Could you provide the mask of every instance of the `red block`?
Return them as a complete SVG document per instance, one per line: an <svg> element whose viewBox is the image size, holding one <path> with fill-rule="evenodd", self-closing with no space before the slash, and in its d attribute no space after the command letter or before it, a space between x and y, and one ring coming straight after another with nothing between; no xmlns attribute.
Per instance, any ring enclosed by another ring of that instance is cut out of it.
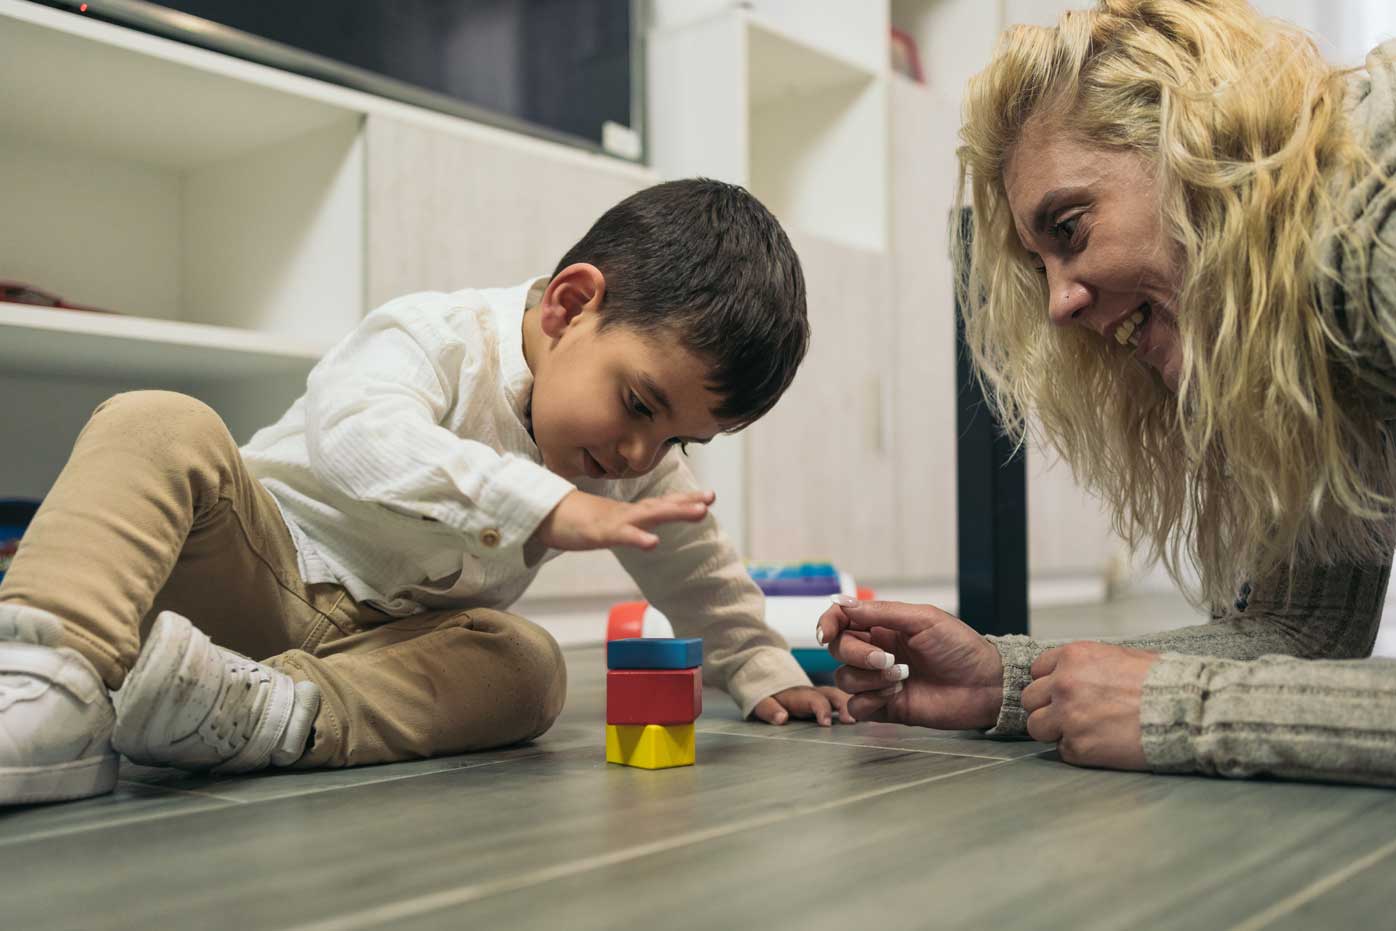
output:
<svg viewBox="0 0 1396 931"><path fill-rule="evenodd" d="M675 670L607 670L607 705L606 724L645 724L674 725L693 723L702 713L702 688L701 667Z"/></svg>

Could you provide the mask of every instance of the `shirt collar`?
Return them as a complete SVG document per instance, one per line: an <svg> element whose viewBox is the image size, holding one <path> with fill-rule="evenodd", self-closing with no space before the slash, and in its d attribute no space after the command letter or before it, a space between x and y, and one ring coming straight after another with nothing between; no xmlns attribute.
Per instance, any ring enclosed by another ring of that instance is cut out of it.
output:
<svg viewBox="0 0 1396 931"><path fill-rule="evenodd" d="M503 387L517 417L526 427L531 422L528 413L533 383L533 375L527 364L523 349L523 320L525 311L538 304L550 280L550 276L543 276L489 295L498 323L498 341Z"/></svg>

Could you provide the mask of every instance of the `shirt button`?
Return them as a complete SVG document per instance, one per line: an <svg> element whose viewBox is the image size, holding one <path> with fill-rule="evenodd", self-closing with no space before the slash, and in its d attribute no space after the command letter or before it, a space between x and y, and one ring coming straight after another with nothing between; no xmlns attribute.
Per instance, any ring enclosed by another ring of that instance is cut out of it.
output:
<svg viewBox="0 0 1396 931"><path fill-rule="evenodd" d="M480 541L485 547L493 548L498 546L501 540L501 534L496 528L487 528L480 533Z"/></svg>

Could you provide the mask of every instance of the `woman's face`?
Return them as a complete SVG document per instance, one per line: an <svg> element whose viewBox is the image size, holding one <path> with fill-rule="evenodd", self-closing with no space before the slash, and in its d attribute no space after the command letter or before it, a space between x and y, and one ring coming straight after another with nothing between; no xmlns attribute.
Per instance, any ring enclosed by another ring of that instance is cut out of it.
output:
<svg viewBox="0 0 1396 931"><path fill-rule="evenodd" d="M1048 313L1053 324L1084 326L1158 371L1170 389L1176 392L1182 363L1175 304L1180 277L1176 252L1163 234L1158 195L1148 161L1134 153L1088 147L1049 120L1032 120L1007 159L1004 180L1019 239L1048 281Z"/></svg>

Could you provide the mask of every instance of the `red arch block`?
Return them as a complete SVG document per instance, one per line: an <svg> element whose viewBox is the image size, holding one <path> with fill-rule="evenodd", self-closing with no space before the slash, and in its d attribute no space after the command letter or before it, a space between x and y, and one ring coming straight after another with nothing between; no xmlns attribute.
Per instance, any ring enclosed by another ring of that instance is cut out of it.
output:
<svg viewBox="0 0 1396 931"><path fill-rule="evenodd" d="M606 641L631 638L639 638L643 636L643 616L649 604L645 601L635 601L631 602L621 602L612 606L609 612Z"/></svg>

